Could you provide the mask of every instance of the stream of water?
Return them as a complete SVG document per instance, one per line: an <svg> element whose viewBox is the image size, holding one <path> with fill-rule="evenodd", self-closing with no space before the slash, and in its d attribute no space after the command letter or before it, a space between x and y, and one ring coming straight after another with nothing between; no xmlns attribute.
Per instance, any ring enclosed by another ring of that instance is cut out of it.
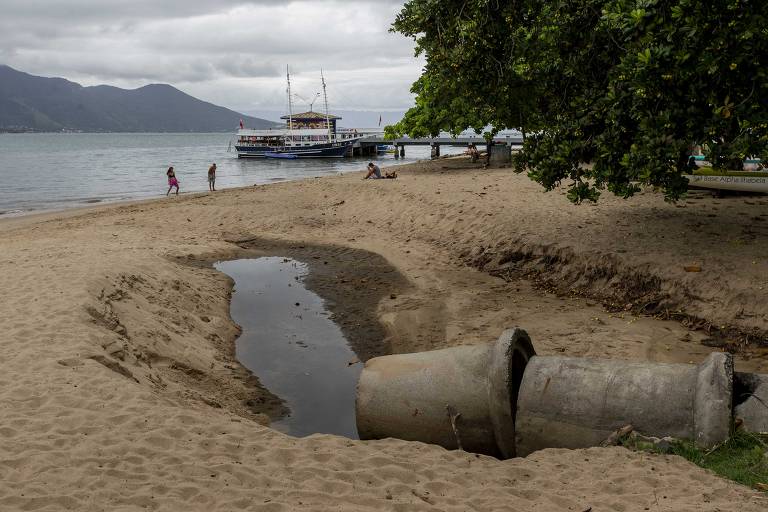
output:
<svg viewBox="0 0 768 512"><path fill-rule="evenodd" d="M238 360L258 377L263 385L286 402L291 411L288 416L271 424L274 428L298 437L319 433L334 434L356 439L358 435L355 422L355 388L362 366L349 346L341 330L331 319L323 299L305 287L303 280L308 271L307 264L280 256L218 262L214 267L235 279L235 289L231 304L231 317L242 327L243 333L237 341L236 352Z"/></svg>

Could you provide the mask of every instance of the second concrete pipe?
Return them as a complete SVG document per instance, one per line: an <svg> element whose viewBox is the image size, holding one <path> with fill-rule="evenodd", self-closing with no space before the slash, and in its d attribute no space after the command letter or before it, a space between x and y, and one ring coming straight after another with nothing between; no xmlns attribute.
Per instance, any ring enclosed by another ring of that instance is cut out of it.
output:
<svg viewBox="0 0 768 512"><path fill-rule="evenodd" d="M712 353L700 365L649 363L552 356L538 356L531 359L521 382L516 415L516 439L517 455L523 456L543 448L580 448L597 446L616 430L628 424L643 434L659 437L669 436L692 440L700 447L710 447L727 439L730 431L733 370L731 354Z"/></svg>

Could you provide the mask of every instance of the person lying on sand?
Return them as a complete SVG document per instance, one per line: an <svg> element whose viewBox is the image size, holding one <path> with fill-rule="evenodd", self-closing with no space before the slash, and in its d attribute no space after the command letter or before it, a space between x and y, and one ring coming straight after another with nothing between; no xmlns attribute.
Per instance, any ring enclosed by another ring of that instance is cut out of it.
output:
<svg viewBox="0 0 768 512"><path fill-rule="evenodd" d="M380 168L372 162L367 165L368 172L363 179L393 179L397 178L397 171L387 172L382 176Z"/></svg>

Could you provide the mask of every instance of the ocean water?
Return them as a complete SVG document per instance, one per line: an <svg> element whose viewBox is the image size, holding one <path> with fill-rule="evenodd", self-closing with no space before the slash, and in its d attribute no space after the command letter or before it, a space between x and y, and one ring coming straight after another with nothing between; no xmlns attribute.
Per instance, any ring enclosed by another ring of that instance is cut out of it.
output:
<svg viewBox="0 0 768 512"><path fill-rule="evenodd" d="M238 159L234 149L228 151L229 141L234 139L234 134L88 134L84 133L12 134L1 133L0 138L0 216L16 216L43 210L56 210L98 203L165 196L167 189L166 169L173 165L183 192L207 191L207 169L214 161L217 165L217 189L263 184L362 170L368 160L361 158L304 160L264 160ZM429 157L429 147L407 147L405 160L395 160L392 154L380 155L376 161L382 168ZM444 148L443 154L451 153L450 148Z"/></svg>

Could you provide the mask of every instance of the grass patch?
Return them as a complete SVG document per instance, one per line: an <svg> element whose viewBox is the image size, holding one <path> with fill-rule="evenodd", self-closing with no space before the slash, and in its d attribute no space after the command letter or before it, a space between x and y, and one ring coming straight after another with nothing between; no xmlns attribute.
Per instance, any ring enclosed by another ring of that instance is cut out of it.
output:
<svg viewBox="0 0 768 512"><path fill-rule="evenodd" d="M768 437L758 435L747 432L737 431L728 441L717 446L712 450L703 450L695 446L692 442L686 441L672 444L670 452L692 462L698 466L709 469L721 476L748 486L768 492Z"/></svg>
<svg viewBox="0 0 768 512"><path fill-rule="evenodd" d="M680 456L703 468L709 469L721 476L759 490L768 491L768 436L741 431L737 431L725 442L710 450L704 450L697 448L691 441L681 441L673 443L670 448L669 452Z"/></svg>

